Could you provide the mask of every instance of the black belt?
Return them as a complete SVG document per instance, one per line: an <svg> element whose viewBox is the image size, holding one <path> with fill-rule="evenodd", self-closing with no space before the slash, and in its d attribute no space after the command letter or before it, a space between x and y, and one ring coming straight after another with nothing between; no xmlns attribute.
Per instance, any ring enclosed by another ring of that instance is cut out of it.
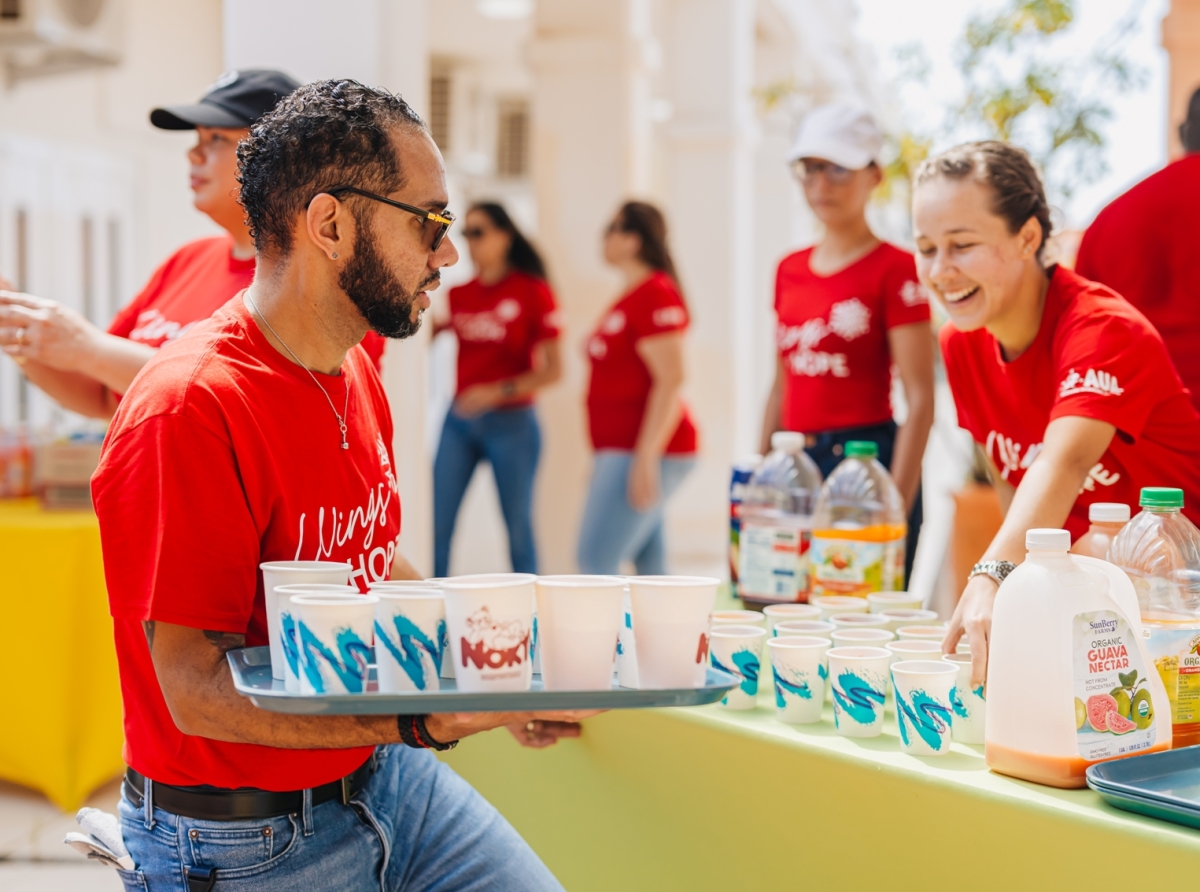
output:
<svg viewBox="0 0 1200 892"><path fill-rule="evenodd" d="M233 790L216 788L175 786L154 782L152 795L154 806L180 816L213 821L234 821L267 819L302 812L304 790L278 792L247 788ZM346 805L364 786L376 767L373 754L363 765L343 778L312 788L312 803L314 807L327 801L339 800ZM124 781L124 794L135 808L143 808L144 777L132 768L127 768Z"/></svg>

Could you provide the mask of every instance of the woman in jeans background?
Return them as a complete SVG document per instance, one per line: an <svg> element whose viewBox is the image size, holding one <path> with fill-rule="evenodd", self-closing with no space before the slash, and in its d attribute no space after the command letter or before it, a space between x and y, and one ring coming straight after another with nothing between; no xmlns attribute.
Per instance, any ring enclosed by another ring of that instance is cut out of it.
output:
<svg viewBox="0 0 1200 892"><path fill-rule="evenodd" d="M540 431L533 405L534 392L558 380L561 375L555 300L548 285L541 257L498 203L478 203L467 212L463 232L477 277L449 292L450 321L435 326L435 333L452 329L458 341L456 396L444 422L434 468L435 577L449 576L451 541L460 504L479 461L491 463L508 536L512 571L537 573L537 557L532 522L533 485L540 451Z"/></svg>
<svg viewBox="0 0 1200 892"><path fill-rule="evenodd" d="M604 260L622 272L627 290L607 311L587 343L591 372L587 401L590 432L595 458L578 546L579 571L590 574L616 574L623 560L632 560L639 575L665 574L664 504L695 464L696 431L679 393L684 381L683 336L690 320L667 245L665 220L657 207L641 202L627 202L618 212L604 235Z"/></svg>
<svg viewBox="0 0 1200 892"><path fill-rule="evenodd" d="M909 511L905 580L910 577L922 516L920 494L921 462L934 414L933 342L927 293L918 283L913 255L877 238L866 220L867 203L883 175L876 161L883 137L867 112L849 105L833 104L816 108L804 119L789 157L806 200L825 232L818 244L783 258L777 272L775 300L777 319L777 375L765 409L761 449L768 451L771 432L781 429L806 433L806 451L827 477L840 462L847 440L868 440L878 444L878 460L888 467ZM903 426L897 429L890 400L893 367L902 386L909 413Z"/></svg>

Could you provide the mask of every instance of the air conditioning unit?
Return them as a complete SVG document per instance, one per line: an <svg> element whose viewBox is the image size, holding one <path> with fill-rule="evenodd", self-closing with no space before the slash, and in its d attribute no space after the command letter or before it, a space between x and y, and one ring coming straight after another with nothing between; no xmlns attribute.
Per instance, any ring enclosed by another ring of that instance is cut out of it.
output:
<svg viewBox="0 0 1200 892"><path fill-rule="evenodd" d="M0 0L0 63L9 84L23 79L94 67L115 65L120 61L121 15L121 0Z"/></svg>

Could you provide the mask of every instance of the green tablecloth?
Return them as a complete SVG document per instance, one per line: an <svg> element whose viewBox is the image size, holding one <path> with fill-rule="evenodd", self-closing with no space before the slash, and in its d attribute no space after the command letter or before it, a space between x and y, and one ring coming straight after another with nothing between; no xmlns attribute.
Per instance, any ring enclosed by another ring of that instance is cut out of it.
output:
<svg viewBox="0 0 1200 892"><path fill-rule="evenodd" d="M524 750L503 730L468 739L446 760L506 815L569 890L866 889L876 884L888 889L1096 889L1110 885L1155 888L1156 884L1193 882L1200 874L1200 832L1125 813L1107 806L1090 790L1060 791L992 774L985 767L981 748L958 745L944 757L919 758L901 754L892 717L880 739L854 741L837 737L830 720L810 727L776 723L766 696L755 711L740 713L714 707L610 713L587 721L583 737L543 751Z"/></svg>

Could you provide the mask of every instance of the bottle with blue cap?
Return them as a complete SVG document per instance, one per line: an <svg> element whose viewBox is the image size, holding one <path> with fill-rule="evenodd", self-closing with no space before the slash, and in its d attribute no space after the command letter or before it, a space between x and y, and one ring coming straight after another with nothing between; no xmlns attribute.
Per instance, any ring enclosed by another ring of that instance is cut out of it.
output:
<svg viewBox="0 0 1200 892"><path fill-rule="evenodd" d="M1174 747L1200 744L1200 531L1182 512L1184 504L1182 489L1162 487L1142 488L1139 503L1143 510L1116 535L1109 549L1109 560L1124 570L1134 585L1147 635L1147 648L1170 699Z"/></svg>
<svg viewBox="0 0 1200 892"><path fill-rule="evenodd" d="M1172 747L1167 693L1146 649L1136 594L1128 576L1110 562L1070 553L1071 535L1063 529L1033 529L1026 532L1027 558L1005 578L996 595L991 625L986 683L985 761L993 771L1052 786L1083 787L1088 764Z"/></svg>

